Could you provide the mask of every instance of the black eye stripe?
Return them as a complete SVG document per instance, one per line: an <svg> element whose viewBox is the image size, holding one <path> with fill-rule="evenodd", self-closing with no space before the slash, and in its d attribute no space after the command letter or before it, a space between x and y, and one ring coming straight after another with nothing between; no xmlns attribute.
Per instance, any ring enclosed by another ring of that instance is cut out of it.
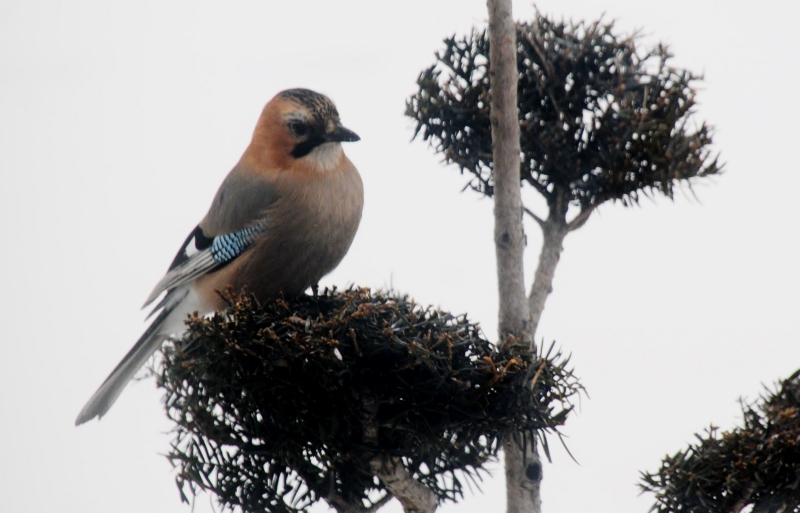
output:
<svg viewBox="0 0 800 513"><path fill-rule="evenodd" d="M296 145L291 153L294 158L300 158L309 154L312 150L325 142L325 140L321 135L315 134L310 137L306 140Z"/></svg>

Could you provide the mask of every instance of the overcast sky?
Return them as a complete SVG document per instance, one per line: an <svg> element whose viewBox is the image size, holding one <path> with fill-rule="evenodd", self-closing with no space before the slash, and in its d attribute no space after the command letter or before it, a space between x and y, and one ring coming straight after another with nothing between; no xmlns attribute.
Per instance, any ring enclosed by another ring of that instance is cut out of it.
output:
<svg viewBox="0 0 800 513"><path fill-rule="evenodd" d="M427 304L469 314L494 339L497 307L490 201L461 190L466 180L419 141L411 142L412 125L403 115L405 99L415 92L415 79L447 36L486 24L484 1L137 1L133 2L0 0L0 232L3 238L0 367L0 510L19 512L190 512L180 500L167 459L170 427L152 379L131 384L105 419L74 428L77 412L144 329L141 304L187 234L203 216L219 184L245 148L262 105L283 88L307 87L327 94L337 103L343 122L363 139L344 148L365 179L366 203L361 228L346 259L322 284L394 287ZM645 43L668 42L675 55L674 64L705 74L696 117L716 126L715 147L726 164L726 173L670 200L645 200L638 209L604 204L583 228L569 236L538 334L567 351L590 395L563 429L578 465L559 449L544 470L544 512L647 512L653 500L635 487L641 470L656 470L663 455L680 450L710 423L729 429L740 419L737 397L756 398L766 385L800 368L798 297L798 192L797 5L789 1L541 1L538 8L557 17L594 20L604 12L625 33L641 27ZM446 512L504 511L503 467L496 465L482 492L440 510ZM536 226L528 225L527 277L532 278L541 238ZM529 2L514 2L515 17L529 20L534 10ZM194 512L211 512L209 496L200 496Z"/></svg>

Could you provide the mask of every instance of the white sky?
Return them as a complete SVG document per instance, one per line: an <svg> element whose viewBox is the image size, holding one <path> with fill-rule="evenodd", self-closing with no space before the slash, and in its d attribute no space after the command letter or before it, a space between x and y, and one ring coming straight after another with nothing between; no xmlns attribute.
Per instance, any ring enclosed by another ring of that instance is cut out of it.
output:
<svg viewBox="0 0 800 513"><path fill-rule="evenodd" d="M363 223L347 258L323 284L393 285L421 301L471 315L494 337L497 307L490 202L461 189L466 180L418 141L410 144L411 124L403 115L404 101L445 37L485 23L484 1L150 1L137 2L0 0L0 231L4 239L0 353L0 510L19 512L184 512L166 458L170 428L152 379L132 384L103 421L74 428L75 414L145 328L140 306L186 236L205 212L219 183L243 152L263 103L283 88L303 86L331 95L345 123L363 138L345 149L362 174L367 191ZM640 209L604 204L583 229L569 236L538 335L568 351L590 395L564 429L579 466L560 449L545 469L543 497L545 512L646 512L652 496L638 496L638 471L657 469L662 455L679 450L709 423L730 427L739 419L738 396L753 398L767 385L800 367L798 269L797 83L797 5L789 1L539 1L540 9L555 16L594 20L604 11L624 32L641 27L649 40L670 43L677 64L705 74L697 117L717 126L716 143L728 173L695 188L699 201L679 192L675 202L645 200ZM493 465L495 477L482 485L485 492L440 509L445 512L504 511L502 467ZM532 277L540 242L538 228L528 225L527 276ZM533 9L528 2L514 2L516 18L530 19ZM198 499L195 512L211 512L208 496Z"/></svg>

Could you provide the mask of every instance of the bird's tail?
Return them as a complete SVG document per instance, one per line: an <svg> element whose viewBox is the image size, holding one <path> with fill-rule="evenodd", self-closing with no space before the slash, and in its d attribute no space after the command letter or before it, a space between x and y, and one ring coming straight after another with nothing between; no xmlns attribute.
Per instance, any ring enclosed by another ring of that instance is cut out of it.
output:
<svg viewBox="0 0 800 513"><path fill-rule="evenodd" d="M102 417L114 403L124 388L136 373L155 352L170 334L181 331L183 320L182 309L174 310L177 305L173 303L171 307L165 307L150 325L134 346L111 373L82 409L75 422L76 426L84 423L95 417Z"/></svg>

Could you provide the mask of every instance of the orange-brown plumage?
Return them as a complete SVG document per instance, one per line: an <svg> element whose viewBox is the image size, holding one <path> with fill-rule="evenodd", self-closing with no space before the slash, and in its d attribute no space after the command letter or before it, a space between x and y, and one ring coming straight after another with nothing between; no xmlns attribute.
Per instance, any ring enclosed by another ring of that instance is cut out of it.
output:
<svg viewBox="0 0 800 513"><path fill-rule="evenodd" d="M251 142L240 160L240 164L245 166L253 172L277 172L281 170L290 169L296 160L290 154L296 140L288 130L285 121L286 114L297 107L291 102L277 96L264 107L256 125Z"/></svg>

